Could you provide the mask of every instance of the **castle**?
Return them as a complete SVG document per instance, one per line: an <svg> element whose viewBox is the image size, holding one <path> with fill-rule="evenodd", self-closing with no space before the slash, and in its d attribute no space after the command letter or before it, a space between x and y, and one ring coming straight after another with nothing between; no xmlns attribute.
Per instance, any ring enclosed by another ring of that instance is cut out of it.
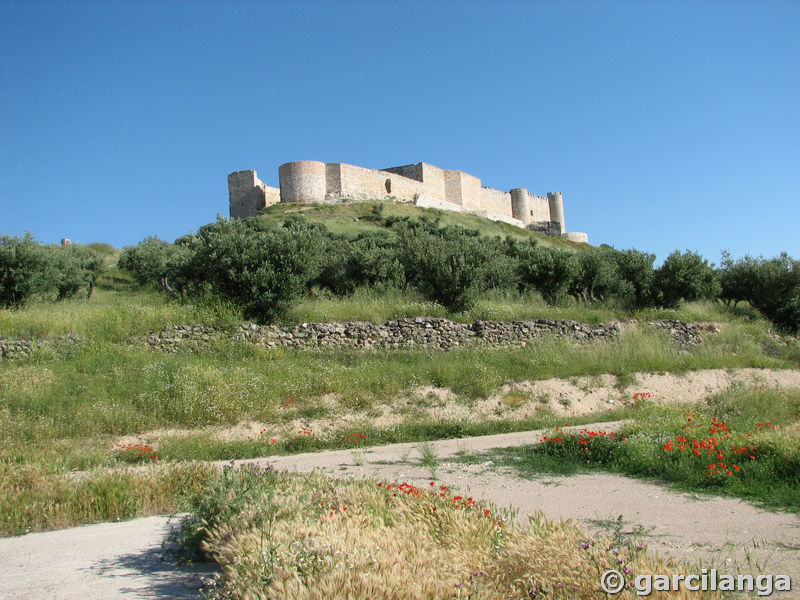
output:
<svg viewBox="0 0 800 600"><path fill-rule="evenodd" d="M578 242L588 242L587 233L566 232L562 194L558 191L542 196L529 193L526 188L516 188L506 192L482 186L480 179L464 172L455 170L445 170L424 162L379 170L370 169L342 163L326 163L315 161L294 161L279 166L279 188L269 187L260 180L254 170L235 171L228 176L230 218L244 218L258 215L260 209L281 202L318 203L331 203L345 200L360 201L379 199L391 199L420 206L473 214Z"/></svg>

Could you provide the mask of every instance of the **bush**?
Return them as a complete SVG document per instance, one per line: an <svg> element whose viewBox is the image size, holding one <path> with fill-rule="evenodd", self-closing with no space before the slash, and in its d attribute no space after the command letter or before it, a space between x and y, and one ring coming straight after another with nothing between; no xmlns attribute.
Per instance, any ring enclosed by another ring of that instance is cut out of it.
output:
<svg viewBox="0 0 800 600"><path fill-rule="evenodd" d="M580 267L575 253L551 247L539 246L534 243L526 242L516 246L516 256L518 261L519 279L520 284L523 289L534 289L540 292L546 301L551 304L560 302L567 294L568 290L572 287L579 273Z"/></svg>
<svg viewBox="0 0 800 600"><path fill-rule="evenodd" d="M74 297L81 289L87 290L87 297L91 297L98 277L105 271L104 254L90 247L77 245L64 248L50 248L50 279L57 292L57 300Z"/></svg>
<svg viewBox="0 0 800 600"><path fill-rule="evenodd" d="M755 284L755 267L753 259L747 256L739 261L733 261L728 252L722 251L721 267L717 270L716 275L721 287L719 297L728 307L733 303L734 309L739 301L747 301Z"/></svg>
<svg viewBox="0 0 800 600"><path fill-rule="evenodd" d="M577 253L578 271L576 276L571 283L569 293L577 300L582 300L586 303L606 300L612 296L619 294L621 290L621 281L616 259L614 255L615 251L610 246L603 246L599 248L593 248Z"/></svg>
<svg viewBox="0 0 800 600"><path fill-rule="evenodd" d="M342 236L330 236L326 239L320 275L313 283L327 288L337 295L351 294L357 288L367 286L380 289L401 288L405 283L405 268L401 261L400 247L396 241L385 233L363 233L352 239Z"/></svg>
<svg viewBox="0 0 800 600"><path fill-rule="evenodd" d="M778 257L769 259L760 258L755 260L748 258L743 259L744 271L749 274L745 277L752 282L747 300L755 308L776 325L791 332L797 333L800 329L800 261L791 258L785 252Z"/></svg>
<svg viewBox="0 0 800 600"><path fill-rule="evenodd" d="M160 239L156 236L146 238L135 246L128 247L123 250L118 260L119 267L132 273L137 281L142 284L150 283L160 285L165 288L169 288L168 280L168 265L171 256L175 250L174 246Z"/></svg>
<svg viewBox="0 0 800 600"><path fill-rule="evenodd" d="M654 254L647 253L632 249L614 252L620 280L619 285L619 297L623 304L630 308L640 308L648 306L652 301L652 287L654 274L653 270Z"/></svg>
<svg viewBox="0 0 800 600"><path fill-rule="evenodd" d="M47 250L34 241L30 234L26 233L22 240L16 236L0 236L0 305L7 307L18 307L23 305L35 295L46 291L49 287L48 274L49 259Z"/></svg>
<svg viewBox="0 0 800 600"><path fill-rule="evenodd" d="M201 227L197 234L177 240L175 254L166 262L168 273L180 287L182 292L192 295L204 295L208 293L233 301L243 307L246 317L270 322L283 315L320 270L322 239L318 228L306 224L301 220L289 220L280 228L254 220L221 220Z"/></svg>
<svg viewBox="0 0 800 600"><path fill-rule="evenodd" d="M720 290L720 286L712 266L698 254L688 250L683 254L676 249L654 273L653 283L655 298L660 305L670 308L677 307L680 300L692 301L705 298L716 298Z"/></svg>
<svg viewBox="0 0 800 600"><path fill-rule="evenodd" d="M11 307L20 307L35 296L48 296L55 293L57 301L74 296L80 289L86 289L90 297L97 279L104 271L104 258L101 253L87 246L71 246L64 248L39 245L29 233L21 239L15 236L0 236L0 306Z"/></svg>
<svg viewBox="0 0 800 600"><path fill-rule="evenodd" d="M401 259L406 271L406 277L429 299L457 312L469 309L474 305L481 293L492 286L494 275L508 270L508 258L501 250L500 244L479 238L477 231L468 230L455 226L439 228L436 222L422 220L412 223L402 223L396 226L400 231Z"/></svg>

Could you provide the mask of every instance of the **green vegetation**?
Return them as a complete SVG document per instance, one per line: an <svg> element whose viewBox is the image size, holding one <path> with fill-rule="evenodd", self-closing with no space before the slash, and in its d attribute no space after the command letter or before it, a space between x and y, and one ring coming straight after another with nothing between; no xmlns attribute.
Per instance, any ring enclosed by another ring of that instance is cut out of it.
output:
<svg viewBox="0 0 800 600"><path fill-rule="evenodd" d="M152 237L122 251L117 265L141 284L155 285L176 300L233 305L246 317L265 322L283 320L309 298L330 296L343 300L364 289L380 294L421 296L436 312L471 313L487 294L527 302L535 296L553 307L609 309L618 313L654 308L680 309L683 302L718 299L735 307L743 299L779 327L790 332L800 329L800 269L797 261L785 255L772 259L744 259L734 262L725 253L719 270L697 253L674 251L658 269L653 267L654 255L639 251L559 243L520 229L512 236L505 225L495 223L470 230L440 211L430 212L383 203L312 207L271 207L267 216L242 220L219 219L170 244ZM83 288L91 292L112 257L108 246L100 245L56 249L38 245L30 238L3 237L0 241L0 304L17 307L52 290L57 300L73 297ZM346 214L360 214L346 221Z"/></svg>
<svg viewBox="0 0 800 600"><path fill-rule="evenodd" d="M716 301L707 276L711 267L693 253L675 253L661 270L652 268L653 256L636 250L592 249L464 215L441 215L395 204L277 207L260 219L215 222L170 244L152 237L120 253L104 244L63 248L40 245L30 238L2 237L0 330L3 336L50 341L26 358L0 362L0 521L4 534L172 510L181 505L180 489L199 487L207 472L182 461L241 458L349 447L355 433L363 446L395 442L412 442L531 429L623 417L628 409L582 417L555 417L558 406L506 393L503 404L523 411L513 416L435 418L429 411L436 397L408 398L421 385L448 390L465 416L505 384L533 379L614 373L623 382L634 373L736 367L797 368L800 363L798 344L774 337L771 326L752 306L791 326L794 263L789 258L727 262L714 275L726 305ZM615 339L586 344L548 337L522 348L462 349L436 353L426 351L272 350L220 340L201 352L158 353L135 340L167 326L198 323L230 331L247 317L287 323L338 320L383 320L406 316L441 316L461 321L533 318L568 319L596 323L622 318L632 320ZM721 322L723 327L699 346L684 349L641 321L670 318ZM681 302L658 291L666 285L680 289ZM765 289L769 284L780 292L768 307ZM65 334L78 334L79 343L59 344Z"/></svg>
<svg viewBox="0 0 800 600"><path fill-rule="evenodd" d="M140 282L150 282L173 294L190 298L220 297L241 307L247 317L268 321L282 319L307 297L322 293L344 298L363 288L380 292L414 292L451 313L471 312L485 294L543 298L549 306L597 306L630 311L652 308L680 309L681 302L722 299L727 302L745 299L777 325L792 332L800 327L800 278L797 262L786 256L772 260L746 258L735 263L724 256L722 268L715 270L706 259L691 251L671 253L660 267L653 268L654 255L636 250L545 245L538 236L486 236L480 230L442 223L442 216L413 218L396 214L384 216L385 204L375 204L368 214L359 213L370 227L328 229L334 215L353 207L323 207L304 212L331 217L316 223L284 208L271 217L235 221L219 220L171 245L151 237L121 253L120 266L132 272Z"/></svg>
<svg viewBox="0 0 800 600"><path fill-rule="evenodd" d="M16 464L4 459L0 464L0 535L16 535L42 529L56 529L84 523L125 519L146 515L174 512L184 506L186 496L199 493L204 489L208 478L217 475L213 467L194 464L172 464L134 471L113 472L98 470L83 476L55 470L36 464Z"/></svg>
<svg viewBox="0 0 800 600"><path fill-rule="evenodd" d="M489 456L512 468L522 476L533 476L544 473L568 475L592 469L597 469L668 482L683 490L735 496L800 513L800 450L798 434L800 430L800 391L767 389L757 385L749 388L740 386L709 397L703 402L689 407L657 404L642 399L626 416L634 422L624 426L617 434L588 430L575 434L567 434L557 429L536 446L492 451ZM467 458L470 462L483 462L487 454Z"/></svg>
<svg viewBox="0 0 800 600"><path fill-rule="evenodd" d="M27 233L23 238L4 235L0 237L0 307L20 307L37 297L45 297L61 300L76 296L79 291L84 290L90 298L98 278L105 269L105 256L103 252L88 246L69 246L64 248L39 244Z"/></svg>

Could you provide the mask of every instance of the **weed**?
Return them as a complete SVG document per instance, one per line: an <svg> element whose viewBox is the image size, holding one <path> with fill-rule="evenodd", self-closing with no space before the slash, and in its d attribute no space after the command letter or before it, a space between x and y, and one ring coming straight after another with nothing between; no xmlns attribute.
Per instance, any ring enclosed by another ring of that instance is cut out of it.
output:
<svg viewBox="0 0 800 600"><path fill-rule="evenodd" d="M438 453L435 446L432 442L422 442L416 445L416 448L420 456L421 464L428 469L431 478L435 480L438 463Z"/></svg>

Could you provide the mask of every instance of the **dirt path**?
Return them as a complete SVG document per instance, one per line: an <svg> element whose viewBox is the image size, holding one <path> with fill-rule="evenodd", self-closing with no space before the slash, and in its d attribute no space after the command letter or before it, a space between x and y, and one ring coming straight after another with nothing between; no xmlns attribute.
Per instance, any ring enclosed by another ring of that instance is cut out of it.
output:
<svg viewBox="0 0 800 600"><path fill-rule="evenodd" d="M794 514L766 511L739 500L679 493L657 484L606 474L590 474L567 477L544 477L533 480L521 479L488 461L469 467L454 461L460 453L531 444L541 439L543 430L432 442L438 457L436 477L443 484L463 490L464 494L515 509L520 523L527 523L528 516L542 510L549 518L572 518L591 529L602 529L622 514L626 533L642 528L638 538L659 554L718 568L721 573L788 574L800 586L800 518ZM119 523L108 523L0 539L0 598L27 598L32 600L198 598L199 573L162 560L161 544L169 528L169 517L152 517ZM365 449L358 452L343 450L277 457L241 463L271 464L280 470L304 473L317 469L334 477L367 477L425 485L432 479L427 468L420 466L418 444L406 443ZM592 424L592 429L617 430L622 422Z"/></svg>
<svg viewBox="0 0 800 600"><path fill-rule="evenodd" d="M208 564L197 567L179 567L174 562L162 559L161 545L170 527L170 516L155 516L123 522L98 524L0 539L0 600L101 600L164 599L187 600L201 597L198 592L201 574L210 570Z"/></svg>
<svg viewBox="0 0 800 600"><path fill-rule="evenodd" d="M490 449L524 445L539 441L543 431L508 434L432 442L438 456L436 480L462 490L464 495L516 509L518 522L527 523L529 516L539 511L552 518L574 519L589 529L604 530L622 514L626 533L633 533L654 552L664 556L718 569L720 573L787 574L800 586L800 516L789 513L766 510L741 500L674 491L663 485L610 474L595 473L572 476L544 476L533 479L520 479L510 469L495 465L489 460L480 465L465 465L454 460L460 451L477 452ZM403 481L424 487L432 479L429 470L421 465L418 444L396 444L366 449L357 453L349 450L276 457L254 461L237 461L272 465L281 470L304 472L319 470L334 477L372 477L394 481ZM617 430L622 422L592 424L592 430Z"/></svg>

